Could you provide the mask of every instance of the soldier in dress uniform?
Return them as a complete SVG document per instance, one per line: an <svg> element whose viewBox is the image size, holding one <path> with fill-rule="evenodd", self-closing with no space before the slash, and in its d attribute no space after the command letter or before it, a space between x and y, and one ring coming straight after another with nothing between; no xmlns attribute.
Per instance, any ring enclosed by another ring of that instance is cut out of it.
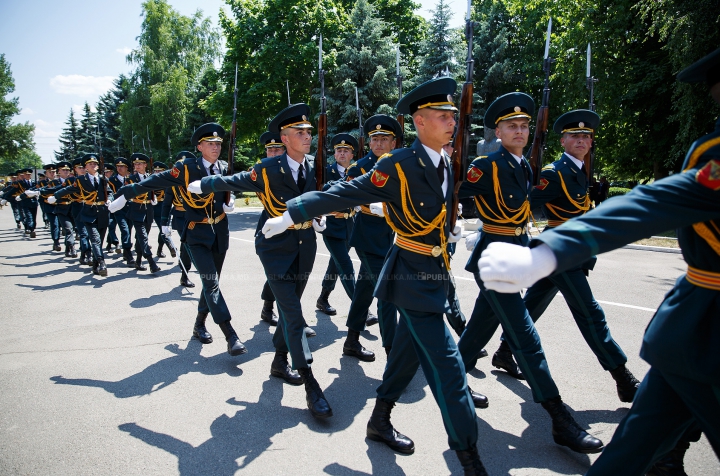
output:
<svg viewBox="0 0 720 476"><path fill-rule="evenodd" d="M173 259L178 255L174 244L170 239L163 231L162 218L162 213L163 203L168 190L159 190L154 192L154 196L156 202L153 206L153 219L159 230L158 237L158 249L156 253L156 258L162 258L166 257L162 250L166 244ZM153 173L157 174L168 169L167 165L162 162L157 161L153 163Z"/></svg>
<svg viewBox="0 0 720 476"><path fill-rule="evenodd" d="M127 204L110 215L120 230L120 238L123 257L127 267L134 268L135 264L131 249L132 249L131 232L132 221L128 219L127 214L129 208ZM131 164L128 158L120 157L114 160L116 173L111 176L109 180L109 186L113 195L117 195L118 190L125 185L125 181L128 176ZM116 254L121 251L116 249Z"/></svg>
<svg viewBox="0 0 720 476"><path fill-rule="evenodd" d="M107 179L98 173L99 161L95 154L87 154L82 157L83 167L86 173L76 178L71 185L57 191L53 195L54 201L72 194L84 197L81 209L78 215L78 219L83 225L87 231L92 255L92 273L102 276L107 276L107 269L104 258L102 244L104 240L109 220L109 215L107 203L110 199Z"/></svg>
<svg viewBox="0 0 720 476"><path fill-rule="evenodd" d="M145 196L155 191L175 187L183 200L185 215L184 227L181 234L181 241L185 243L193 263L200 274L203 290L198 306L198 312L192 334L203 344L212 343L213 339L206 327L208 312L221 329L226 339L228 353L234 357L248 352L230 323L231 317L230 312L219 288L219 280L229 243L229 230L226 214L232 211L234 207L232 196L229 204L225 204L225 194L194 194L187 188L189 183L209 175L223 175L227 173L227 164L223 161L218 160L225 131L218 123L208 123L197 128L191 138L191 143L200 151L201 156L197 158L189 154L183 159L176 162L172 169L148 177L139 183L129 183L117 192L119 196L111 205L111 209L121 208L126 201Z"/></svg>
<svg viewBox="0 0 720 476"><path fill-rule="evenodd" d="M392 247L395 234L384 218L382 203L373 203L369 205L364 204L360 206L360 213L356 214L355 222L350 239L350 246L354 248L361 262L355 285L355 290L348 316L348 328L361 333L365 327L378 278L388 252ZM370 152L347 169L348 179L353 179L370 171L376 164L379 158L395 149L397 138L402 136L402 128L395 118L387 115L379 114L366 119L364 127L370 140ZM378 300L378 316L383 347L388 355L391 348L397 324L397 310L394 304ZM364 350L363 355L370 351Z"/></svg>
<svg viewBox="0 0 720 476"><path fill-rule="evenodd" d="M18 180L14 183L15 197L14 199L19 205L20 214L23 220L23 225L25 230L25 234L31 238L35 238L36 234L35 230L36 226L37 210L38 204L37 197L38 193L32 189L35 187L35 183L31 179L32 169L28 168L18 171Z"/></svg>
<svg viewBox="0 0 720 476"><path fill-rule="evenodd" d="M90 246L88 238L88 233L83 222L78 218L82 208L85 198L84 194L78 193L73 193L68 197L71 203L70 209L77 238L80 244L80 254L79 265L92 265ZM73 160L73 175L69 177L67 183L62 185L65 187L74 185L76 180L85 173L81 156Z"/></svg>
<svg viewBox="0 0 720 476"><path fill-rule="evenodd" d="M19 211L18 205L14 198L11 194L15 193L14 184L18 180L18 176L17 172L13 172L7 176L11 179L0 192L2 199L9 203L11 207L16 224L16 228L19 230L21 227L22 218Z"/></svg>
<svg viewBox="0 0 720 476"><path fill-rule="evenodd" d="M38 198L37 200L41 213L44 224L44 228L49 230L50 226L49 219L46 210L45 204L42 200ZM37 173L37 179L34 185L33 190L37 191L37 189L42 187L45 182L46 184L46 175L43 173Z"/></svg>
<svg viewBox="0 0 720 476"><path fill-rule="evenodd" d="M107 230L107 240L106 251L110 253L115 249L115 253L120 253L119 241L117 237L117 223L114 214L110 214L109 222ZM104 164L104 175L108 183L109 184L116 171L114 165L110 164ZM110 192L114 193L115 189L111 187Z"/></svg>
<svg viewBox="0 0 720 476"><path fill-rule="evenodd" d="M134 265L135 269L142 271L148 270L142 263L143 256L148 262L151 273L156 273L161 270L154 260L151 249L148 242L148 236L153 220L153 206L156 201L153 193L142 193L135 196L124 198L130 198L127 202L127 217L129 221L132 221L132 225L135 232L135 251L136 257ZM134 168L134 173L125 178L125 185L140 183L143 180L151 175L146 172L151 159L147 155L140 153L133 153L130 158Z"/></svg>
<svg viewBox="0 0 720 476"><path fill-rule="evenodd" d="M267 279L277 302L279 319L273 338L276 351L271 367L271 375L278 377L293 385L305 384L307 406L315 418L327 418L332 416L332 411L309 367L313 361L304 329L305 325L301 304L301 298L314 263L317 245L315 232L324 229L324 219L319 221L309 219L298 225L290 227L277 237L271 239L258 232L256 236L256 251L263 265ZM306 104L300 103L286 107L269 124L268 131L279 134L286 148L285 154L265 159L249 171L238 173L231 177L208 177L197 183L189 185L191 190L210 192L237 191L257 193L264 207L261 220L279 216L286 210L285 202L305 192L316 189L313 159L309 154L312 136L310 131L312 127L308 119L311 110ZM288 364L288 351L292 359L292 370Z"/></svg>
<svg viewBox="0 0 720 476"><path fill-rule="evenodd" d="M460 228L451 231L446 210L451 206L454 179L447 155L441 148L452 136L455 124L455 109L451 96L456 90L456 82L452 78L443 77L426 82L404 96L397 105L398 113L412 115L418 136L412 147L393 151L378 158L372 169L351 181L338 182L323 192L311 192L287 202L287 211L281 216L267 221L263 229L267 240L293 225L333 211L368 203L383 202L386 216L397 236L387 256L375 293L379 300L390 303L398 309L400 318L374 409L367 427L367 438L382 442L398 452L409 454L415 450L413 441L396 431L390 422L391 409L421 366L440 409L451 449L455 450L467 474L487 475L475 447L478 433L472 402L468 390L463 364L454 341L444 322L443 315L447 306L449 257L447 251L447 242L460 240Z"/></svg>
<svg viewBox="0 0 720 476"><path fill-rule="evenodd" d="M71 162L62 161L56 164L58 177L52 183L48 183L46 187L40 189L41 194L48 202L53 201L54 212L58 221L58 226L61 230L64 238L65 251L65 256L74 258L78 256L74 246L75 244L74 221L71 210L72 201L68 198L58 201L53 196L55 192L65 187L70 183L69 179L71 171Z"/></svg>
<svg viewBox="0 0 720 476"><path fill-rule="evenodd" d="M586 474L590 476L601 475L639 476L646 474L655 459L671 450L687 430L697 423L717 453L720 448L720 326L717 321L720 305L720 138L720 120L715 130L692 144L683 164L683 171L645 186L638 186L625 196L614 198L601 207L541 235L530 243L530 249L504 244L494 244L485 251L480 262L480 273L487 287L501 293L514 293L547 276L572 269L595 254L609 251L668 229L677 229L678 238L688 269L666 296L646 330L640 354L651 366L637 391L632 407L620 423L611 441ZM720 104L720 48L679 73L678 80L691 83L706 82L715 101Z"/></svg>
<svg viewBox="0 0 720 476"><path fill-rule="evenodd" d="M173 230L177 231L182 238L185 227L185 205L179 186L174 186L165 190L165 194L160 215L161 217L162 232L166 237L171 238ZM181 275L180 286L194 288L195 284L189 279L187 272L190 270L192 262L186 243L181 239L178 265L181 271ZM188 158L197 159L195 155L188 151L182 151L175 156L175 162L183 161Z"/></svg>
<svg viewBox="0 0 720 476"><path fill-rule="evenodd" d="M552 418L552 433L555 442L581 453L596 453L602 450L603 443L589 434L577 424L563 403L557 387L550 374L540 339L520 294L500 294L486 290L478 273L477 261L481 252L492 242L503 242L524 245L528 242L526 226L530 211L529 194L532 182L532 172L523 154L529 135L529 122L534 112L534 101L527 94L518 92L501 95L488 108L484 118L485 127L495 128L497 137L502 141L501 149L485 158L474 159L467 172L467 177L460 189L460 197L473 197L483 221L483 230L465 269L472 272L480 289L472 315L458 344L467 372L474 368L479 354L497 329L498 325L502 326L505 338L518 362L530 385L534 400L542 405ZM493 358L493 365L498 366L497 359Z"/></svg>
<svg viewBox="0 0 720 476"><path fill-rule="evenodd" d="M574 268L541 280L528 290L524 297L524 302L533 321L537 321L560 289L584 338L602 366L615 380L619 399L623 402L631 402L640 383L626 367L627 357L611 335L602 309L593 296L586 276L594 266L596 260L592 259ZM582 215L591 208L585 167L583 160L592 143L592 135L597 129L601 118L591 110L575 110L564 114L557 119L552 129L561 136L561 145L565 150L560 159L543 168L539 184L532 191L530 197L533 210L541 206L548 221L547 231L569 220ZM497 354L511 352L507 343L504 339ZM511 355L503 359L512 359Z"/></svg>
<svg viewBox="0 0 720 476"><path fill-rule="evenodd" d="M53 241L53 251L61 251L62 249L59 242L60 238L60 229L59 220L55 210L57 205L48 203L48 199L51 194L41 192L38 199L46 214L47 215L51 238ZM47 164L42 167L46 172L46 178L38 183L38 189L51 188L61 184L60 180L56 176L57 165L53 164Z"/></svg>

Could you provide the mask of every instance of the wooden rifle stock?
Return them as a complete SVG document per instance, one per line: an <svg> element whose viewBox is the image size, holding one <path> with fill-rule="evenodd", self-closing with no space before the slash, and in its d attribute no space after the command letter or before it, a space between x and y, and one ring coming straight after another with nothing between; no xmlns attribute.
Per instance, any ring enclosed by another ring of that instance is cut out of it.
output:
<svg viewBox="0 0 720 476"><path fill-rule="evenodd" d="M543 159L543 155L545 147L547 135L549 109L548 106L542 105L538 112L534 139L530 151L529 162L533 175L533 181L532 185L539 185L540 173L542 169Z"/></svg>
<svg viewBox="0 0 720 476"><path fill-rule="evenodd" d="M316 190L322 191L325 181L327 165L327 116L326 112L322 112L319 117L318 122L318 139L314 165L315 167Z"/></svg>
<svg viewBox="0 0 720 476"><path fill-rule="evenodd" d="M397 120L400 125L400 135L397 139L396 149L397 148L403 148L404 146L404 130L405 116L402 114L398 114L396 118L397 118Z"/></svg>
<svg viewBox="0 0 720 476"><path fill-rule="evenodd" d="M472 80L464 83L461 96L459 115L457 130L453 143L452 164L454 178L452 204L449 213L450 232L454 230L458 215L459 195L459 190L465 179L469 166L468 157L470 142L470 121L472 113L473 97L473 85Z"/></svg>
<svg viewBox="0 0 720 476"><path fill-rule="evenodd" d="M238 89L237 85L238 69L238 63L236 62L234 85L234 96L233 115L229 145L228 150L228 174L232 176L234 173L234 159L236 136L236 127L237 105ZM231 192L227 191L225 199L226 204L230 205L231 196Z"/></svg>

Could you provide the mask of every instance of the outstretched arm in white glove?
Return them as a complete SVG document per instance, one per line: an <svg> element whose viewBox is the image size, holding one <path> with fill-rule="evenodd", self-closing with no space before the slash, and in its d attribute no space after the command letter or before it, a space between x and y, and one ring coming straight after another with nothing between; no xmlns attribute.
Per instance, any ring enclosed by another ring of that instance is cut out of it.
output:
<svg viewBox="0 0 720 476"><path fill-rule="evenodd" d="M319 233L325 230L326 228L326 220L325 216L324 216L319 219L320 220L314 219L312 221L312 225L314 230Z"/></svg>
<svg viewBox="0 0 720 476"><path fill-rule="evenodd" d="M197 180L188 184L187 188L188 192L189 192L197 194L201 194L202 192L201 184L201 180Z"/></svg>
<svg viewBox="0 0 720 476"><path fill-rule="evenodd" d="M226 214L232 212L234 209L234 205L235 199L233 195L231 193L230 198L230 200L228 204L223 204L223 209Z"/></svg>
<svg viewBox="0 0 720 476"><path fill-rule="evenodd" d="M270 238L281 233L285 231L294 224L292 219L286 210L281 216L273 218L268 219L263 226L262 231L266 238Z"/></svg>
<svg viewBox="0 0 720 476"><path fill-rule="evenodd" d="M382 217L384 217L383 203L381 202L377 202L375 203L371 203L369 206L370 212L377 216Z"/></svg>
<svg viewBox="0 0 720 476"><path fill-rule="evenodd" d="M114 213L118 211L124 207L126 203L126 199L124 195L120 195L112 201L108 206L108 209L110 213Z"/></svg>
<svg viewBox="0 0 720 476"><path fill-rule="evenodd" d="M551 249L543 244L534 248L524 247L508 243L496 242L491 244L484 250L478 263L481 278L486 288L503 293L516 293L553 273L557 266L557 260Z"/></svg>
<svg viewBox="0 0 720 476"><path fill-rule="evenodd" d="M50 196L49 196L47 200L49 204L55 204L57 201L56 197L52 195Z"/></svg>
<svg viewBox="0 0 720 476"><path fill-rule="evenodd" d="M448 242L451 243L455 243L459 242L462 238L462 228L458 225L456 225L453 231L449 234L448 238Z"/></svg>

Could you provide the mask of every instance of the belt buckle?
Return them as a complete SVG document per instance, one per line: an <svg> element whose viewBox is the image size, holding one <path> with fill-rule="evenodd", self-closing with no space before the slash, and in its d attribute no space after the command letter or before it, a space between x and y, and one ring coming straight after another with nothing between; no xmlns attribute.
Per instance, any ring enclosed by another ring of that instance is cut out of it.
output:
<svg viewBox="0 0 720 476"><path fill-rule="evenodd" d="M433 247L431 251L431 255L434 257L437 257L441 255L442 253L442 249L441 247L436 245L436 246Z"/></svg>
<svg viewBox="0 0 720 476"><path fill-rule="evenodd" d="M207 223L211 225L213 225L215 223L215 219L211 217L208 217Z"/></svg>
<svg viewBox="0 0 720 476"><path fill-rule="evenodd" d="M523 231L521 227L517 227L515 230L515 236L519 236L521 235Z"/></svg>

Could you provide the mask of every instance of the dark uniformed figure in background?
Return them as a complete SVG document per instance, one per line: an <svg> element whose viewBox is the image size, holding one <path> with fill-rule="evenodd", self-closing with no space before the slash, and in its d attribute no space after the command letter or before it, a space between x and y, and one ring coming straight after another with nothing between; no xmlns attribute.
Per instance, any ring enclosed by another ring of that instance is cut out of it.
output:
<svg viewBox="0 0 720 476"><path fill-rule="evenodd" d="M16 194L14 199L19 205L19 211L23 221L23 225L25 230L25 234L30 236L30 238L35 238L36 234L35 229L36 225L38 202L36 192L32 190L35 186L35 182L31 180L32 169L27 168L18 171L18 179L13 186Z"/></svg>
<svg viewBox="0 0 720 476"><path fill-rule="evenodd" d="M38 200L40 204L44 209L47 216L51 238L53 241L53 251L62 251L60 244L60 231L61 229L58 217L55 211L57 204L49 204L48 199L52 194L45 192L41 192ZM56 178L57 165L53 164L47 164L42 167L46 172L45 180L38 182L38 189L52 188L61 184L60 179Z"/></svg>
<svg viewBox="0 0 720 476"><path fill-rule="evenodd" d="M116 234L117 226L114 214L110 214L110 217L107 232L107 242L106 251L110 253L114 249L116 253L120 253L119 241ZM109 185L112 178L115 174L115 166L107 163L104 166L104 175ZM110 192L114 194L115 188L111 187Z"/></svg>
<svg viewBox="0 0 720 476"><path fill-rule="evenodd" d="M78 217L84 202L85 196L79 193L73 193L68 197L71 203L70 207L76 234L78 240L80 245L80 254L79 265L91 265L92 263L87 231L83 222L80 221ZM72 161L73 169L73 175L68 178L68 182L63 186L72 186L77 179L85 173L82 161L82 157L78 157Z"/></svg>
<svg viewBox="0 0 720 476"><path fill-rule="evenodd" d="M606 321L604 311L594 298L587 279L587 274L595 264L595 258L572 269L541 280L530 288L524 296L524 302L532 319L535 323L545 311L559 290L568 305L581 333L603 367L616 381L618 396L622 402L631 402L640 383L626 367L627 357L612 337ZM548 219L547 231L573 218L580 216L589 210L590 202L585 165L583 159L592 145L592 135L597 129L601 118L594 112L587 110L575 110L562 115L555 122L554 131L561 135L561 145L565 151L560 159L543 168L539 184L532 190L530 198L533 210L542 206L544 214ZM510 350L505 340L499 352Z"/></svg>
<svg viewBox="0 0 720 476"><path fill-rule="evenodd" d="M10 204L16 224L17 230L21 229L22 218L20 214L19 207L18 203L14 199L13 193L15 193L14 184L18 180L18 176L17 172L12 172L14 173L9 174L10 182L3 188L2 193L2 198Z"/></svg>
<svg viewBox="0 0 720 476"><path fill-rule="evenodd" d="M639 186L624 196L614 198L601 207L541 235L531 242L529 249L505 244L494 245L486 250L480 262L480 273L487 287L497 291L514 293L549 275L573 269L593 256L669 229L677 229L678 240L688 267L661 304L646 330L639 355L651 365L639 388L629 412L620 423L611 441L586 474L590 476L603 475L638 476L646 474L655 460L670 451L693 425L698 424L717 453L720 448L720 321L720 194L720 120L714 131L691 144L683 165L683 171L645 186ZM677 74L680 81L706 83L715 102L720 103L720 48ZM685 474L676 466L672 468L653 468L649 474Z"/></svg>
<svg viewBox="0 0 720 476"><path fill-rule="evenodd" d="M58 201L53 195L57 191L67 186L71 183L70 179L71 166L70 162L62 161L56 164L58 178L51 184L49 183L47 187L40 190L42 196L47 196L48 203L52 200L54 208L54 212L58 220L58 225L62 232L64 239L65 251L65 256L74 258L78 256L74 246L75 242L74 221L71 210L72 202L68 197Z"/></svg>
<svg viewBox="0 0 720 476"><path fill-rule="evenodd" d="M347 328L361 333L365 328L376 285L388 252L392 247L395 234L384 218L382 203L373 203L360 205L360 212L356 216L350 240L350 246L354 248L361 262L356 281L354 294L348 316ZM365 121L364 128L370 139L370 152L347 169L347 176L351 179L361 176L371 170L378 163L378 158L395 149L397 137L402 136L402 128L394 117L380 114L371 117ZM395 304L378 300L378 314L382 344L388 354L391 349L397 323L397 310Z"/></svg>
<svg viewBox="0 0 720 476"><path fill-rule="evenodd" d="M367 438L382 442L398 452L409 454L414 452L414 442L394 429L390 421L391 409L421 366L440 409L451 449L456 451L467 474L487 475L476 449L478 431L474 409L468 390L463 364L454 341L442 318L447 306L449 256L447 252L448 240L460 240L460 229L450 230L447 211L451 205L454 180L449 160L441 147L451 139L454 130L456 109L451 100L457 83L451 78L444 77L424 83L404 96L397 106L399 114L412 114L418 138L410 148L396 150L379 158L373 168L363 175L348 182L338 182L324 192L310 192L287 203L287 213L268 221L262 229L268 239L294 223L302 223L316 216L366 203L383 202L387 217L398 236L387 257L375 293L378 298L397 307L400 317L375 407L367 427Z"/></svg>
<svg viewBox="0 0 720 476"><path fill-rule="evenodd" d="M81 158L86 173L80 176L70 185L54 193L54 198L58 201L71 194L83 196L84 200L78 216L79 222L83 224L88 234L88 238L92 255L92 265L93 273L102 276L107 276L107 269L104 258L102 246L109 220L109 213L106 205L110 198L107 180L104 176L98 173L99 162L96 154L87 154Z"/></svg>
<svg viewBox="0 0 720 476"><path fill-rule="evenodd" d="M290 227L276 237L268 238L261 233L256 234L256 251L263 265L266 276L278 306L279 321L273 337L276 354L271 366L271 374L295 385L305 384L307 405L313 417L324 418L332 416L332 411L309 367L313 361L304 330L305 326L301 304L301 298L314 263L317 248L315 230L321 231L324 227L324 219L319 223L315 220L308 219L298 225ZM307 191L316 190L314 166L312 157L308 155L312 138L309 121L310 109L306 104L300 103L285 108L269 124L269 131L279 134L286 148L285 154L265 159L247 172L242 172L230 177L205 177L200 184L191 184L191 190L201 186L203 193L229 191L256 192L264 207L261 220L280 216L286 209L285 202ZM292 361L292 370L288 364L287 355L289 351Z"/></svg>
<svg viewBox="0 0 720 476"><path fill-rule="evenodd" d="M162 214L163 203L168 190L159 190L154 192L155 202L156 202L153 206L153 219L158 228L158 248L156 254L157 258L163 258L166 256L163 252L163 248L166 244L173 259L178 255L174 244L170 238L163 233ZM162 162L153 162L153 173L157 174L168 169L167 165Z"/></svg>
<svg viewBox="0 0 720 476"><path fill-rule="evenodd" d="M182 237L185 227L185 210L186 206L179 186L174 186L166 189L161 211L161 222L163 235L171 239L173 229ZM178 265L181 271L181 276L180 285L186 287L195 287L195 285L189 278L188 273L191 267L192 261L185 242L181 237L179 258ZM196 159L195 155L188 151L182 151L175 156L175 162L179 162L189 158Z"/></svg>
<svg viewBox="0 0 720 476"><path fill-rule="evenodd" d="M556 385L551 376L539 336L519 292L514 294L499 294L485 289L478 273L477 261L481 253L490 243L501 242L526 245L528 241L526 226L530 211L529 191L533 182L531 169L522 154L529 135L529 122L534 112L534 101L525 93L509 93L498 98L488 108L484 118L485 127L495 128L497 137L502 141L501 149L485 158L479 158L473 161L467 172L467 177L460 190L460 197L474 197L483 225L483 232L465 268L472 272L480 289L472 315L458 344L467 372L474 368L479 354L501 324L511 352L506 357L513 365L512 354L516 356L518 363L530 386L534 401L540 403L552 417L552 433L555 442L581 453L596 453L602 450L603 443L589 434L577 424L563 403ZM493 365L504 368L498 358L497 353L493 359Z"/></svg>
<svg viewBox="0 0 720 476"><path fill-rule="evenodd" d="M135 270L144 271L148 269L142 265L142 258L145 257L149 264L151 273L155 273L161 270L154 260L148 241L148 236L154 217L153 213L154 211L153 207L155 200L153 193L142 193L135 196L124 198L129 198L127 205L127 211L126 216L131 223L135 232ZM134 168L134 173L125 178L125 186L138 183L151 175L147 173L147 167L150 162L149 157L141 153L133 153L130 158Z"/></svg>
<svg viewBox="0 0 720 476"><path fill-rule="evenodd" d="M222 175L227 174L227 163L218 160L225 131L218 123L208 123L197 128L191 138L191 143L200 151L201 156L196 158L190 154L184 159L177 161L172 169L146 178L140 183L127 184L117 193L123 196L112 203L111 209L122 207L125 201L144 196L155 191L175 187L183 200L185 213L184 227L181 234L181 240L187 247L193 263L200 274L203 290L198 306L198 312L192 334L203 344L213 343L212 335L206 330L206 320L209 313L221 329L226 339L228 353L234 356L241 355L248 352L230 323L231 314L219 288L219 280L229 243L229 230L226 215L235 207L232 198L229 205L225 205L225 194L192 194L187 188L188 184L207 176Z"/></svg>
<svg viewBox="0 0 720 476"><path fill-rule="evenodd" d="M127 267L134 268L135 264L132 254L132 248L131 233L132 221L128 219L127 214L129 208L127 204L122 208L117 210L110 215L120 230L120 238L123 257ZM109 180L109 185L113 195L117 195L118 190L125 185L125 181L128 176L131 164L127 158L121 157L114 160L116 173L111 176ZM116 253L121 252L116 249Z"/></svg>

